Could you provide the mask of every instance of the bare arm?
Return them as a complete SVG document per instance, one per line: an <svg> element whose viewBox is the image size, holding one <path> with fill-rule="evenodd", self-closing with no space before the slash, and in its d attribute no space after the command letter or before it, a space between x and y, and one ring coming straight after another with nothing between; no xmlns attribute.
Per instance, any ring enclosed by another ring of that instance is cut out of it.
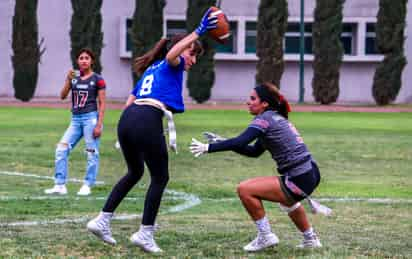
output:
<svg viewBox="0 0 412 259"><path fill-rule="evenodd" d="M130 94L125 104L124 109L128 107L130 105L136 100L136 97L134 95Z"/></svg>
<svg viewBox="0 0 412 259"><path fill-rule="evenodd" d="M74 73L72 69L71 68L68 72L63 88L61 89L60 96L61 100L64 100L68 95L70 91L71 83L72 78L73 80Z"/></svg>
<svg viewBox="0 0 412 259"><path fill-rule="evenodd" d="M99 90L98 93L98 119L97 123L93 132L93 136L96 138L100 137L102 132L102 128L105 110L106 100L106 91L104 90Z"/></svg>
<svg viewBox="0 0 412 259"><path fill-rule="evenodd" d="M180 61L178 57L179 57L180 54L194 42L199 38L199 36L196 32L192 32L173 46L169 51L166 56L167 61L170 65L175 66L179 65Z"/></svg>

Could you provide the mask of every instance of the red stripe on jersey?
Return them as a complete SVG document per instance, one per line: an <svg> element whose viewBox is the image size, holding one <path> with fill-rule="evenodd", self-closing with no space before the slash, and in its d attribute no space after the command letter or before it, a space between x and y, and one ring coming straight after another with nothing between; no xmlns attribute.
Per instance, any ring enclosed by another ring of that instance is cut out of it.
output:
<svg viewBox="0 0 412 259"><path fill-rule="evenodd" d="M102 79L101 79L97 81L97 86L101 88L106 86L105 83L106 82Z"/></svg>
<svg viewBox="0 0 412 259"><path fill-rule="evenodd" d="M269 127L269 122L265 120L261 119L258 118L258 119L253 120L251 124L254 125L258 126L263 129L265 129Z"/></svg>

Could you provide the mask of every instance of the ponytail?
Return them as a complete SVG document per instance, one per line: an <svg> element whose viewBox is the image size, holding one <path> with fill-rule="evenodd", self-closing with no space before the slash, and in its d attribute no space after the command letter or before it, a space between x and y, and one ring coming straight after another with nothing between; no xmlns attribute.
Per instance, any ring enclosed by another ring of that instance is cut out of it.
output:
<svg viewBox="0 0 412 259"><path fill-rule="evenodd" d="M281 115L287 119L288 119L288 113L291 112L291 107L289 103L284 97L284 96L279 93L279 100L278 111Z"/></svg>
<svg viewBox="0 0 412 259"><path fill-rule="evenodd" d="M133 65L133 70L138 76L142 75L147 68L156 60L161 59L165 57L167 53L167 47L168 43L170 40L166 38L163 38L156 43L155 46L143 55L136 58L135 59Z"/></svg>

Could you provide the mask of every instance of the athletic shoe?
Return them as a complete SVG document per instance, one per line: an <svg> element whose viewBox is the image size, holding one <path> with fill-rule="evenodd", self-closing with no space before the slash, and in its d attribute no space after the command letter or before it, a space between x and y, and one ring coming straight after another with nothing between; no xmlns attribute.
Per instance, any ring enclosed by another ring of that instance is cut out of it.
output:
<svg viewBox="0 0 412 259"><path fill-rule="evenodd" d="M139 231L134 233L130 238L130 241L135 245L139 247L146 252L153 253L158 253L162 252L162 251L156 243L153 237L153 233L146 231L139 230Z"/></svg>
<svg viewBox="0 0 412 259"><path fill-rule="evenodd" d="M279 243L279 240L275 233L270 233L268 234L258 234L258 236L252 241L247 245L243 247L244 250L248 252L256 252L272 246L274 246Z"/></svg>
<svg viewBox="0 0 412 259"><path fill-rule="evenodd" d="M84 184L77 193L77 195L83 196L87 196L91 194L91 190L89 186L85 184Z"/></svg>
<svg viewBox="0 0 412 259"><path fill-rule="evenodd" d="M62 185L55 185L53 188L44 190L44 193L47 194L56 194L63 195L67 194L67 189L65 185L64 184Z"/></svg>
<svg viewBox="0 0 412 259"><path fill-rule="evenodd" d="M113 214L114 213L107 213L101 212L98 217L95 218L88 222L87 227L88 231L89 231L105 242L109 244L114 245L116 244L116 240L112 237L112 235L110 227L110 221Z"/></svg>
<svg viewBox="0 0 412 259"><path fill-rule="evenodd" d="M302 242L296 247L301 248L318 248L322 247L322 245L319 239L316 235L316 234L308 238L304 238Z"/></svg>

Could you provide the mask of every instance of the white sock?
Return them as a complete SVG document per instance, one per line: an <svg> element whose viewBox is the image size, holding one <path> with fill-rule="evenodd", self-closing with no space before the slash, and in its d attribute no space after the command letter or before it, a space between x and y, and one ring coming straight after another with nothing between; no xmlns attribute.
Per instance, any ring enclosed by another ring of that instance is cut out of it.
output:
<svg viewBox="0 0 412 259"><path fill-rule="evenodd" d="M259 234L267 234L271 233L271 229L269 221L266 216L256 221L255 222L257 229Z"/></svg>
<svg viewBox="0 0 412 259"><path fill-rule="evenodd" d="M140 227L139 232L140 232L145 236L153 237L154 231L154 225L140 225Z"/></svg>
<svg viewBox="0 0 412 259"><path fill-rule="evenodd" d="M111 212L105 212L101 211L99 214L99 218L101 218L107 220L111 220L112 216L113 218L113 213Z"/></svg>
<svg viewBox="0 0 412 259"><path fill-rule="evenodd" d="M307 239L312 239L314 235L315 236L316 235L312 227L310 227L310 228L303 232L302 233L304 238Z"/></svg>

